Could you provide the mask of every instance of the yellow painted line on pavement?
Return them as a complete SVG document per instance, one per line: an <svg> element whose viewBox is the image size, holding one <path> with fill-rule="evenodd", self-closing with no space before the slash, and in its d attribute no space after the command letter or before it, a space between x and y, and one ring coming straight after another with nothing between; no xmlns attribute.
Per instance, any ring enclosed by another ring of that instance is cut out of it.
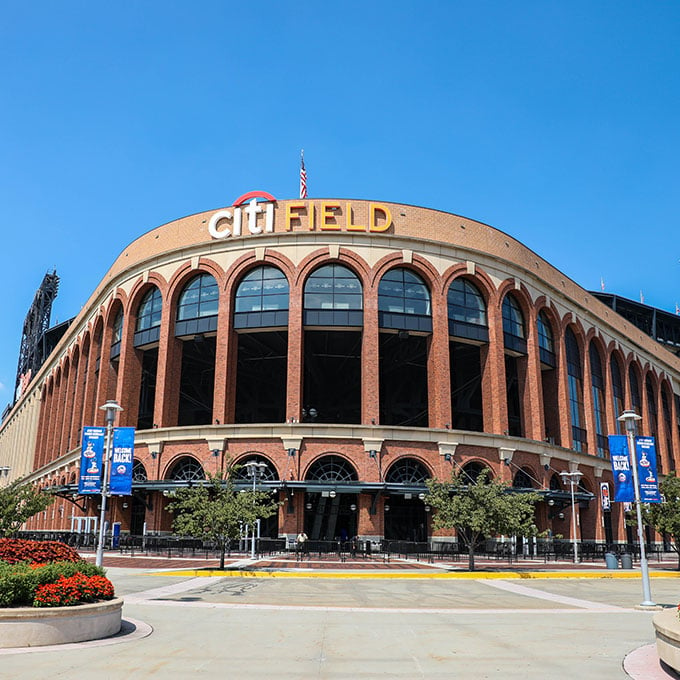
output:
<svg viewBox="0 0 680 680"><path fill-rule="evenodd" d="M577 571L513 572L455 572L433 573L403 572L346 572L311 571L307 572L247 570L221 570L207 569L205 570L185 570L153 572L153 575L193 577L213 577L268 578L293 578L304 579L315 578L338 579L510 579L633 579L642 578L639 572L599 572ZM650 578L680 578L680 572L667 572L650 572Z"/></svg>

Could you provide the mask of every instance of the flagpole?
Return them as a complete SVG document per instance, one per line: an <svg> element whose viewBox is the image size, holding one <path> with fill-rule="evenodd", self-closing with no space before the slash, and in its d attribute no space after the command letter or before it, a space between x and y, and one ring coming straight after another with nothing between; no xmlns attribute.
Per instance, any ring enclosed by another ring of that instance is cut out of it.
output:
<svg viewBox="0 0 680 680"><path fill-rule="evenodd" d="M305 166L304 161L304 149L302 149L300 159L300 188L299 195L300 199L307 199L307 175Z"/></svg>

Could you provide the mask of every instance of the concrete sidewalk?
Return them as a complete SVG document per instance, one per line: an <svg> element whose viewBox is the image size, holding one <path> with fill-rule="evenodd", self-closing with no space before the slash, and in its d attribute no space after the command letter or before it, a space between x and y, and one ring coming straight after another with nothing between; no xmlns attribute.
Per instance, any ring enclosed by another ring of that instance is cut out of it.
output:
<svg viewBox="0 0 680 680"><path fill-rule="evenodd" d="M579 578L550 578L527 581L516 578L483 578L498 571L486 571L464 579L432 578L433 573L414 570L355 572L351 579L319 570L326 578L307 578L299 571L296 578L250 578L241 571L238 578L216 575L196 578L136 565L131 568L109 567L108 574L126 602L123 615L133 631L109 641L0 654L0 678L10 680L51 678L123 680L129 678L297 678L504 678L521 680L602 679L634 677L639 680L673 677L661 670L654 651L651 613L634 610L641 597L639 579L589 578L583 569ZM676 606L680 584L673 578L655 577L651 585L655 601ZM639 666L628 676L622 666L629 653ZM392 574L392 578L375 578L381 574Z"/></svg>

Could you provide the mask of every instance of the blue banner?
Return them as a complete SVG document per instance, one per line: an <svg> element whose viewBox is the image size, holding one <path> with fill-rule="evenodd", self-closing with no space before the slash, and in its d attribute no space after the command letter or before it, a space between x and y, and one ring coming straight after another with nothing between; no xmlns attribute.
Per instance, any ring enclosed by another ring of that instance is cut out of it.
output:
<svg viewBox="0 0 680 680"><path fill-rule="evenodd" d="M106 429L102 427L83 427L79 482L78 490L79 494L101 494L102 466Z"/></svg>
<svg viewBox="0 0 680 680"><path fill-rule="evenodd" d="M638 469L640 496L641 503L661 503L661 498L658 485L658 480L656 466L656 458L655 441L654 437L638 436L636 439L636 456Z"/></svg>
<svg viewBox="0 0 680 680"><path fill-rule="evenodd" d="M614 480L614 502L634 502L634 486L627 441L627 435L609 435L608 437L612 469Z"/></svg>
<svg viewBox="0 0 680 680"><path fill-rule="evenodd" d="M135 428L131 427L119 427L113 429L113 442L111 462L110 485L110 493L113 495L130 495L132 490L132 474L134 451L134 444Z"/></svg>

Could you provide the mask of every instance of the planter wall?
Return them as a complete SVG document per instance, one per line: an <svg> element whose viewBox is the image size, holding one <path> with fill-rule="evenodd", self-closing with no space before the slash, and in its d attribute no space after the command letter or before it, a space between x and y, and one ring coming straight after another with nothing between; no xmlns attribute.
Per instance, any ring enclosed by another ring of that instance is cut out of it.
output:
<svg viewBox="0 0 680 680"><path fill-rule="evenodd" d="M653 623L656 634L656 642L657 652L660 659L676 671L680 671L680 620L676 608L669 608L655 614L653 619Z"/></svg>
<svg viewBox="0 0 680 680"><path fill-rule="evenodd" d="M33 647L85 641L109 637L118 633L121 627L123 598L117 598L103 602L66 607L38 608L16 608L0 609L0 648Z"/></svg>

